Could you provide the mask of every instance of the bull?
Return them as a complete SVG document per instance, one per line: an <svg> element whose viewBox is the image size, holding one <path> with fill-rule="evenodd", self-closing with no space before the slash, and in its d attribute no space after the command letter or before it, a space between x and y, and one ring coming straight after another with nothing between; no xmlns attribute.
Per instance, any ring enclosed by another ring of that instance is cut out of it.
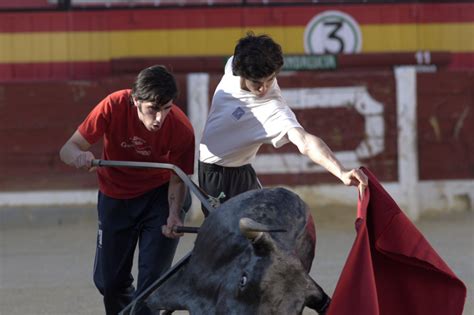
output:
<svg viewBox="0 0 474 315"><path fill-rule="evenodd" d="M308 207L297 195L284 188L273 188L250 191L230 199L210 214L205 220L199 231L193 251L188 262L159 287L148 296L144 302L150 310L188 310L190 314L270 314L281 315L301 314L305 306L313 309L324 315L330 303L330 298L309 275L315 249L316 237L313 220Z"/></svg>

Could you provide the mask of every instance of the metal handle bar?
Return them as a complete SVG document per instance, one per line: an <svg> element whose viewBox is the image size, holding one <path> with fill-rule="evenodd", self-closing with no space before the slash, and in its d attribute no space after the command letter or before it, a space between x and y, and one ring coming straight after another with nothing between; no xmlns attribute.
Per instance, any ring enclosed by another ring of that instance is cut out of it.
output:
<svg viewBox="0 0 474 315"><path fill-rule="evenodd" d="M172 164L166 163L143 162L127 161L108 160L94 159L92 162L92 166L99 167L119 167L142 168L155 168L172 170L186 185L196 196L200 201L205 208L211 213L213 211L213 207L209 203L206 197L202 193L196 185L178 166Z"/></svg>
<svg viewBox="0 0 474 315"><path fill-rule="evenodd" d="M187 226L173 226L172 230L176 233L198 233L199 231L199 227Z"/></svg>
<svg viewBox="0 0 474 315"><path fill-rule="evenodd" d="M172 231L179 234L182 233L196 233L196 235L199 231L199 227L187 226L179 226L175 225L173 226L172 227ZM162 233L165 234L167 225L163 225L162 228Z"/></svg>

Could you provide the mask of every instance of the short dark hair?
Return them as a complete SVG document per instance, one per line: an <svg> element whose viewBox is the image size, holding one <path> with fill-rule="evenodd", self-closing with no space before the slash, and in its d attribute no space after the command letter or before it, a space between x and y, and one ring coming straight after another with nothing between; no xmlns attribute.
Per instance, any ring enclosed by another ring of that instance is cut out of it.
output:
<svg viewBox="0 0 474 315"><path fill-rule="evenodd" d="M240 39L235 47L232 65L233 74L248 79L259 79L267 77L274 73L278 73L283 65L284 64L281 46L277 43L268 35L256 35L252 32L248 32L246 36Z"/></svg>
<svg viewBox="0 0 474 315"><path fill-rule="evenodd" d="M173 75L169 72L165 66L161 65L155 65L142 70L138 75L132 89L132 97L139 101L149 101L159 106L167 104L170 100L174 100L178 95L178 90L176 81Z"/></svg>

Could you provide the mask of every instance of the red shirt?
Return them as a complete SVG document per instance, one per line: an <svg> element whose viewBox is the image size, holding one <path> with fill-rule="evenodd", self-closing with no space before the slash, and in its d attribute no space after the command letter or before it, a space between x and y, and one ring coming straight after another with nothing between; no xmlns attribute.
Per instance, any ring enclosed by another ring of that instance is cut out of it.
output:
<svg viewBox="0 0 474 315"><path fill-rule="evenodd" d="M177 106L173 104L160 129L155 132L148 131L138 117L137 108L131 101L131 90L122 90L110 94L94 108L78 128L79 133L92 145L103 137L104 143L102 159L107 160L134 161L147 162L170 163L176 165L188 174L192 174L194 170L194 161L195 145L194 132L191 124L187 117ZM171 171L162 169L148 169L120 167L103 167L97 169L100 191L106 195L114 198L125 199L136 197L169 181Z"/></svg>

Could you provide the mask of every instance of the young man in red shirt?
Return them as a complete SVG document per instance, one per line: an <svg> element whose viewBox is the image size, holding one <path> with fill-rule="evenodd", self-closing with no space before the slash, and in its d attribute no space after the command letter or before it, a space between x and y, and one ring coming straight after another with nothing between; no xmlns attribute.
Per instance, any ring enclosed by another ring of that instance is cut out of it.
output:
<svg viewBox="0 0 474 315"><path fill-rule="evenodd" d="M99 186L98 201L98 218L99 222L94 274L94 282L104 298L106 314L116 314L120 311L170 267L178 242L179 235L172 231L172 225L182 225L185 210L189 209L190 203L189 193L182 181L168 170L159 169L115 168L97 168ZM193 174L195 144L193 128L187 117L173 102L177 95L177 86L173 76L164 66L152 66L140 72L132 89L122 90L110 94L95 107L61 149L60 156L65 163L74 167L88 170L92 169L91 161L96 158L88 148L102 138L103 142L102 160L113 160L170 163L178 166L187 174ZM139 260L137 286L135 291L131 272L134 253L137 243L139 244Z"/></svg>

